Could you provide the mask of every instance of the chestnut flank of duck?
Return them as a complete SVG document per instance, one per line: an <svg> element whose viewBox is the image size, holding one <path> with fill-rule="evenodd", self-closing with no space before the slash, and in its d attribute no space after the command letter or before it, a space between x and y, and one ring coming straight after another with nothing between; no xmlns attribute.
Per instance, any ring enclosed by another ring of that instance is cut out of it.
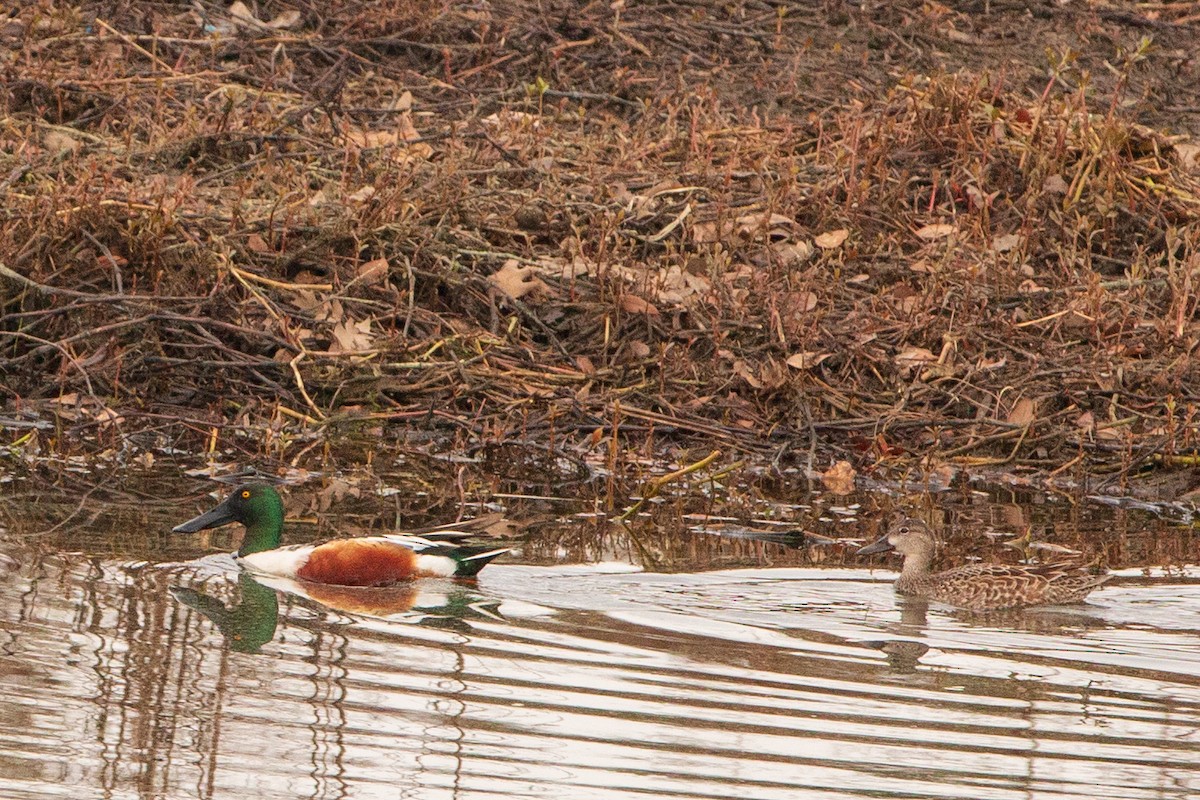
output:
<svg viewBox="0 0 1200 800"><path fill-rule="evenodd" d="M263 483L240 487L215 508L173 528L177 532L193 532L238 521L246 526L246 535L236 556L240 564L254 572L323 584L364 587L385 586L421 577L473 577L488 563L509 549L464 545L460 541L469 534L451 527L416 535L400 533L334 540L318 544L280 547L284 515L282 502L274 488Z"/></svg>

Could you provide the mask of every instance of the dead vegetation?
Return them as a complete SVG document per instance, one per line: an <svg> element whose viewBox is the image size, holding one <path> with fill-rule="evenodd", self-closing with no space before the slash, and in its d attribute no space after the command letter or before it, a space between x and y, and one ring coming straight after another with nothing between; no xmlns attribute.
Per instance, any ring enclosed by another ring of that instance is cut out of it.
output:
<svg viewBox="0 0 1200 800"><path fill-rule="evenodd" d="M0 25L4 48L0 158L0 375L8 443L68 448L83 438L206 447L236 428L252 434L238 448L296 461L347 430L393 444L421 430L462 447L515 440L598 450L651 441L712 445L817 468L846 457L861 470L899 462L1127 468L1152 456L1192 452L1196 446L1200 176L1193 4L1079 10L990 4L968 11L900 2L869 13L835 3L477 4L421 3L133 3L26 4Z"/></svg>

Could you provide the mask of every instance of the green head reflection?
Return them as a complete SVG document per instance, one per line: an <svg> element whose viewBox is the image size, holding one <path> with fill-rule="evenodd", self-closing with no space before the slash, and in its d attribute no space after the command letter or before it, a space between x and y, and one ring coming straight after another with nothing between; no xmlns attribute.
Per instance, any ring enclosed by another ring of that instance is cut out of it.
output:
<svg viewBox="0 0 1200 800"><path fill-rule="evenodd" d="M278 624L278 601L276 591L259 583L248 574L243 572L238 579L240 598L233 606L226 607L220 600L191 588L183 587L172 587L171 592L178 601L202 614L214 622L225 638L227 646L236 652L254 653L273 638Z"/></svg>

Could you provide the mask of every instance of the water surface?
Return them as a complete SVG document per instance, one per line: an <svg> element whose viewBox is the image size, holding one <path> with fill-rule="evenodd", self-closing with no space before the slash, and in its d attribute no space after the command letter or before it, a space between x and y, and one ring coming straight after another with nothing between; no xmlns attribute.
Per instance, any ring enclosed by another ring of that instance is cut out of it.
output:
<svg viewBox="0 0 1200 800"><path fill-rule="evenodd" d="M1200 579L1187 570L1128 567L1087 605L982 615L899 600L890 589L893 573L830 557L841 566L813 567L804 552L692 534L640 546L665 558L686 543L697 549L694 568L655 572L618 557L598 563L571 563L569 521L484 571L477 585L435 581L388 591L327 591L307 598L287 584L263 585L239 574L229 557L152 532L94 540L86 518L42 536L5 534L0 549L0 794L6 798L646 798L1186 798L1200 795ZM709 569L707 564L752 553L761 562L742 569ZM1099 509L1095 534L1113 534L1112 510ZM1134 551L1140 532L1121 529L1120 548ZM605 544L594 553L637 552Z"/></svg>

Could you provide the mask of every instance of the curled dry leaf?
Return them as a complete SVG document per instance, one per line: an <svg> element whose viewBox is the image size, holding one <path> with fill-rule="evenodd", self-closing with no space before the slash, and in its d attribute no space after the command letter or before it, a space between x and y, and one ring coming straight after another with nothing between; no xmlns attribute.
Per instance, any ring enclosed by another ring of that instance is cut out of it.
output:
<svg viewBox="0 0 1200 800"><path fill-rule="evenodd" d="M795 226L795 222L792 218L776 213L770 213L765 212L744 215L736 219L736 229L738 234L744 237L751 237L761 232L774 233L786 233L788 229Z"/></svg>
<svg viewBox="0 0 1200 800"><path fill-rule="evenodd" d="M786 362L789 367L802 370L811 369L815 367L831 356L831 353L822 353L811 351L804 351L793 355L788 358Z"/></svg>
<svg viewBox="0 0 1200 800"><path fill-rule="evenodd" d="M820 248L828 250L837 248L845 242L849 235L849 230L844 228L830 231L818 235L813 239Z"/></svg>
<svg viewBox="0 0 1200 800"><path fill-rule="evenodd" d="M904 371L911 370L924 364L936 362L938 358L929 349L918 347L907 347L898 354L895 358L895 363Z"/></svg>
<svg viewBox="0 0 1200 800"><path fill-rule="evenodd" d="M658 316L660 312L655 306L646 300L636 295L626 293L621 295L619 302L619 307L624 311L628 313L639 314L644 314L648 316Z"/></svg>
<svg viewBox="0 0 1200 800"><path fill-rule="evenodd" d="M1013 424L1022 426L1031 424L1036 418L1036 404L1032 399L1022 397L1016 402L1008 415L1007 421Z"/></svg>
<svg viewBox="0 0 1200 800"><path fill-rule="evenodd" d="M957 227L952 224L931 224L922 227L915 232L916 236L924 240L934 240L944 238L952 235L957 232Z"/></svg>
<svg viewBox="0 0 1200 800"><path fill-rule="evenodd" d="M783 265L792 267L801 265L810 260L815 251L814 246L806 240L794 241L784 241L773 243L771 248Z"/></svg>
<svg viewBox="0 0 1200 800"><path fill-rule="evenodd" d="M274 29L286 29L298 26L302 18L301 13L297 10L294 9L282 12L266 23L267 27Z"/></svg>
<svg viewBox="0 0 1200 800"><path fill-rule="evenodd" d="M227 11L233 23L237 26L262 30L267 29L280 30L294 27L299 24L302 18L300 12L296 10L289 10L281 13L268 22L263 22L257 19L251 10L240 0L230 5Z"/></svg>
<svg viewBox="0 0 1200 800"><path fill-rule="evenodd" d="M360 265L356 271L356 279L360 284L367 285L372 285L378 283L387 277L389 265L387 259L383 258L378 258Z"/></svg>
<svg viewBox="0 0 1200 800"><path fill-rule="evenodd" d="M627 349L628 355L634 359L645 359L649 357L652 349L646 343L639 341L632 341L627 344Z"/></svg>
<svg viewBox="0 0 1200 800"><path fill-rule="evenodd" d="M744 360L737 359L732 366L732 370L734 374L743 379L747 384L756 389L762 389L764 385L750 366L746 364Z"/></svg>
<svg viewBox="0 0 1200 800"><path fill-rule="evenodd" d="M43 137L43 145L47 151L56 154L60 154L68 152L73 153L79 150L82 145L81 141L57 129L54 129L47 132Z"/></svg>
<svg viewBox="0 0 1200 800"><path fill-rule="evenodd" d="M855 478L857 473L849 462L843 460L836 463L827 471L821 475L822 482L829 491L835 494L843 495L852 493L855 488Z"/></svg>

